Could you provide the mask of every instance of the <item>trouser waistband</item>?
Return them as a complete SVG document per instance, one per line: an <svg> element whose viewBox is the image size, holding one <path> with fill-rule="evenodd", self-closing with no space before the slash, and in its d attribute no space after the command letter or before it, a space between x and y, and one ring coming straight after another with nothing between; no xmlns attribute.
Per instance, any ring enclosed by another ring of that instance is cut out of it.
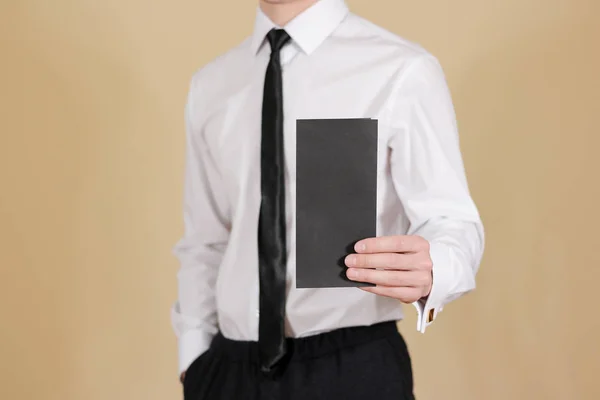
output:
<svg viewBox="0 0 600 400"><path fill-rule="evenodd" d="M356 346L393 335L398 335L398 329L395 321L389 321L368 326L348 327L306 337L286 339L289 360L299 360L319 357L346 348ZM234 361L254 363L259 363L258 341L240 341L229 339L219 333L212 342L211 349L220 355Z"/></svg>

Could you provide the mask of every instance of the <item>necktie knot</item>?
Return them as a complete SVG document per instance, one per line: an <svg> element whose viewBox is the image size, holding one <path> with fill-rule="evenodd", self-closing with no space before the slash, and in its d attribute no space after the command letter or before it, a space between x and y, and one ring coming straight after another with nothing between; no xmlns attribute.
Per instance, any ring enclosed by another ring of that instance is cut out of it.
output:
<svg viewBox="0 0 600 400"><path fill-rule="evenodd" d="M291 38L285 30L281 29L272 29L267 35L267 40L268 40L272 50L272 53L278 53L283 47Z"/></svg>

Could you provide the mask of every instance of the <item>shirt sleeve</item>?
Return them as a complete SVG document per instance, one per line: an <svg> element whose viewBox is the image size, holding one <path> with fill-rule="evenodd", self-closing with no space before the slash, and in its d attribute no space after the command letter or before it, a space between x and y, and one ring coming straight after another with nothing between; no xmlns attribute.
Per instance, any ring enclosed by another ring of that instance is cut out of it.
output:
<svg viewBox="0 0 600 400"><path fill-rule="evenodd" d="M390 140L391 154L391 172L394 185L409 220L409 234L421 236L430 242L430 254L433 264L433 285L429 296L414 303L418 313L417 330L423 333L446 304L475 288L475 278L482 257L484 244L484 230L475 204L470 195L461 154L454 109L443 71L437 59L428 54L414 61L410 66L399 83L394 108L394 134Z"/></svg>
<svg viewBox="0 0 600 400"><path fill-rule="evenodd" d="M178 338L179 356L179 373L185 371L192 362L208 348L212 339L217 332L217 312L215 298L215 285L218 271L229 237L228 204L220 176L199 126L198 107L195 97L197 89L192 81L185 109L186 131L186 154L183 201L184 234L173 248L173 252L180 262L180 266L177 277L178 285L178 297L171 310L171 316L174 330Z"/></svg>

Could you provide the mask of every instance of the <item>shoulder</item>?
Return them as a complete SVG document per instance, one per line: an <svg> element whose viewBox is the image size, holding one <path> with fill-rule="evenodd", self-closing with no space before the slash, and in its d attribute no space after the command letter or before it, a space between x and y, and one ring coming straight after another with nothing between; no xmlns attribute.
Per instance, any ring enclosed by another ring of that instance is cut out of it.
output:
<svg viewBox="0 0 600 400"><path fill-rule="evenodd" d="M416 90L422 90L426 86L435 86L442 87L446 85L444 71L438 58L422 45L390 31L362 17L350 13L344 25L339 34L347 36L345 42L362 45L364 52L370 56L371 60L364 62L379 62L393 67L398 83L397 87L402 87L406 90L414 86Z"/></svg>
<svg viewBox="0 0 600 400"><path fill-rule="evenodd" d="M240 67L248 64L251 50L250 43L251 39L248 37L236 46L218 56L209 62L197 69L192 75L190 85L190 94L201 92L203 98L209 98L212 92L221 88L226 83L237 76L243 71Z"/></svg>
<svg viewBox="0 0 600 400"><path fill-rule="evenodd" d="M351 36L354 43L364 43L364 45L369 47L370 52L380 54L386 57L392 57L392 59L396 59L403 64L411 64L419 60L428 60L437 64L437 58L430 51L420 44L388 30L374 23L367 19L351 13L345 21L344 25L340 31L340 35L344 35Z"/></svg>
<svg viewBox="0 0 600 400"><path fill-rule="evenodd" d="M189 83L186 107L186 112L188 120L193 126L200 127L217 111L227 102L229 95L237 90L244 80L251 55L250 38L246 38L242 43L223 53L194 72Z"/></svg>

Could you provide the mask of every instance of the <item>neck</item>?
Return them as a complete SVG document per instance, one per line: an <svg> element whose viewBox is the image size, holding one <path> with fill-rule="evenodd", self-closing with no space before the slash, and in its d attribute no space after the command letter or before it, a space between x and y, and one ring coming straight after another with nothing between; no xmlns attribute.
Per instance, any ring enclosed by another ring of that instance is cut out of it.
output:
<svg viewBox="0 0 600 400"><path fill-rule="evenodd" d="M263 12L272 22L281 27L283 27L293 19L318 1L319 0L260 0L260 7Z"/></svg>

